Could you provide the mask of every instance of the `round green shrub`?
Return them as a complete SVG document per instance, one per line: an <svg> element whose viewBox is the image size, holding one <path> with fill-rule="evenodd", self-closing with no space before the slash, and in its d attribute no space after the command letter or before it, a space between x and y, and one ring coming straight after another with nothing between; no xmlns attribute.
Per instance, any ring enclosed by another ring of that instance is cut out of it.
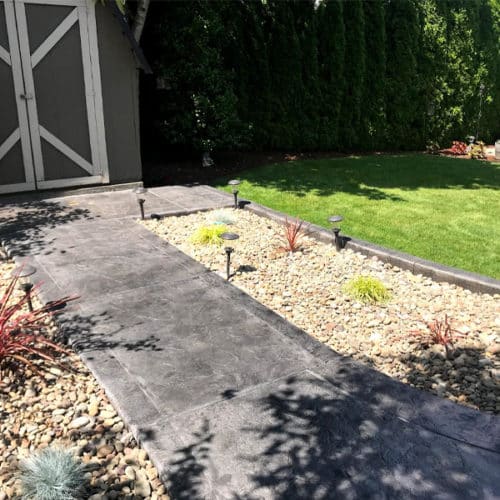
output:
<svg viewBox="0 0 500 500"><path fill-rule="evenodd" d="M214 225L210 226L203 226L198 228L193 234L190 238L190 242L194 244L207 245L221 245L223 241L220 236L227 231L227 227L224 225Z"/></svg>
<svg viewBox="0 0 500 500"><path fill-rule="evenodd" d="M379 303L388 301L390 299L391 295L387 288L381 281L373 277L367 276L359 276L352 279L345 285L344 290L351 297L362 302L369 303Z"/></svg>

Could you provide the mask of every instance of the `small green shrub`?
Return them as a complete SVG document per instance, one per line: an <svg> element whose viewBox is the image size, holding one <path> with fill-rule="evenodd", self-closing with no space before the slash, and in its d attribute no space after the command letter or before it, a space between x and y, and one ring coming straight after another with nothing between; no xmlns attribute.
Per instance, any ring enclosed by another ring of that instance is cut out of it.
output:
<svg viewBox="0 0 500 500"><path fill-rule="evenodd" d="M227 210L215 210L210 214L209 219L211 223L218 225L231 225L235 223L236 219L235 215Z"/></svg>
<svg viewBox="0 0 500 500"><path fill-rule="evenodd" d="M206 245L220 245L224 242L220 237L223 233L227 231L227 227L224 225L213 225L211 226L203 226L198 228L195 232L190 238L191 243L195 244Z"/></svg>
<svg viewBox="0 0 500 500"><path fill-rule="evenodd" d="M369 303L377 303L384 302L390 299L390 293L384 284L377 279L369 276L358 276L349 281L344 287L344 291L353 298L362 302Z"/></svg>
<svg viewBox="0 0 500 500"><path fill-rule="evenodd" d="M21 462L20 468L21 472L20 476L23 493L23 499L28 500L70 500L83 498L85 482L85 466L77 461L69 451L62 449L49 447L44 449Z"/></svg>

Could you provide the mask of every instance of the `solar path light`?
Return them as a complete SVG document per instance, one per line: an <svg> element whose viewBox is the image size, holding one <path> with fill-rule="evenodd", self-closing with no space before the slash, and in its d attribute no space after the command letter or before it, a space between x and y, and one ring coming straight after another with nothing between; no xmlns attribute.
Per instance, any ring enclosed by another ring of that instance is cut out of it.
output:
<svg viewBox="0 0 500 500"><path fill-rule="evenodd" d="M31 291L34 285L31 281L31 276L36 273L36 268L32 266L27 265L16 267L12 272L10 276L19 278L20 289L25 293L29 310L31 312L33 311L33 307L31 297Z"/></svg>
<svg viewBox="0 0 500 500"><path fill-rule="evenodd" d="M145 197L146 192L147 194L147 189L141 186L135 187L132 191L136 198L140 208L141 217L141 221L145 219L144 209Z"/></svg>
<svg viewBox="0 0 500 500"><path fill-rule="evenodd" d="M225 246L226 260L226 272L227 280L231 279L230 278L230 271L231 255L234 251L234 248L229 246ZM220 238L226 241L233 241L239 239L239 235L235 233L226 232L221 234Z"/></svg>
<svg viewBox="0 0 500 500"><path fill-rule="evenodd" d="M236 179L235 179L228 181L228 185L233 186L232 193L234 197L234 208L237 209L238 207L238 192L239 192L236 186L240 185L241 181Z"/></svg>
<svg viewBox="0 0 500 500"><path fill-rule="evenodd" d="M341 251L343 247L342 243L342 239L340 236L340 228L337 226L333 226L332 230L334 235L333 239L333 243L334 243L337 251ZM328 218L328 220L332 225L340 223L343 219L344 218L340 215L333 215Z"/></svg>

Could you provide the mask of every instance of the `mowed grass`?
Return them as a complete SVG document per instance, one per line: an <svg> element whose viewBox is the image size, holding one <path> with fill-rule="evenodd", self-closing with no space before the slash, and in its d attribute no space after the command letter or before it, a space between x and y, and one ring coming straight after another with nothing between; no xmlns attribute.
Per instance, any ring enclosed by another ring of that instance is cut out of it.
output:
<svg viewBox="0 0 500 500"><path fill-rule="evenodd" d="M327 217L339 213L345 217L341 227L344 234L412 254L426 259L500 279L500 164L419 154L383 155L300 161L267 165L240 173L240 197L247 199L328 228ZM226 185L227 179L221 179L215 184L228 192L232 189Z"/></svg>

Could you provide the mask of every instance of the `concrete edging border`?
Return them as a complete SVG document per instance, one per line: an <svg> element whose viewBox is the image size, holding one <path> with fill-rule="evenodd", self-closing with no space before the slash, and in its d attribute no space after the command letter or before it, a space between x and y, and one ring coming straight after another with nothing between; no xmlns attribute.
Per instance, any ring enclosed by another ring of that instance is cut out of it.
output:
<svg viewBox="0 0 500 500"><path fill-rule="evenodd" d="M421 274L439 282L448 282L477 293L500 294L500 281L486 276L433 262L402 252L353 238L348 238L345 248L352 250L371 257L375 256L382 261L417 274ZM245 208L259 215L281 223L285 221L288 216L285 214L254 202L250 202ZM311 236L319 241L327 243L332 241L332 233L323 227L313 224L307 224L311 229ZM226 193L231 200L233 195ZM223 192L210 187L218 192Z"/></svg>

